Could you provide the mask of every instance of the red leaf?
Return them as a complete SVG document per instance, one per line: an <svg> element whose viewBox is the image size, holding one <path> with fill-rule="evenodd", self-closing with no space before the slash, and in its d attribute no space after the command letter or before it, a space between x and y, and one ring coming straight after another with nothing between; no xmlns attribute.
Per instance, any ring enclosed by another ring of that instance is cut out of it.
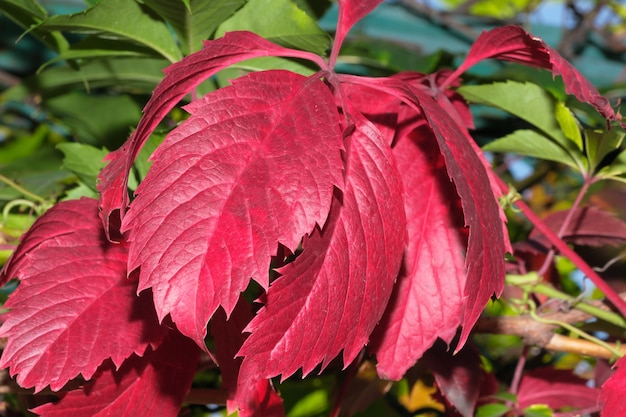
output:
<svg viewBox="0 0 626 417"><path fill-rule="evenodd" d="M333 95L323 82L284 71L268 71L248 75L188 106L192 116L169 135L153 155L154 162L149 173L137 190L137 196L124 220L123 230L130 232L129 271L141 266L139 290L152 287L159 320L169 313L181 332L203 346L207 321L220 305L230 314L251 277L267 289L270 258L276 253L279 242L294 252L304 234L325 223L332 199L333 185L341 187L343 182L341 152L343 142Z"/></svg>
<svg viewBox="0 0 626 417"><path fill-rule="evenodd" d="M623 417L626 413L626 359L623 357L616 362L615 366L617 368L614 373L602 386L600 398L604 403L601 415L603 417Z"/></svg>
<svg viewBox="0 0 626 417"><path fill-rule="evenodd" d="M467 242L462 230L463 215L454 186L449 180L436 141L427 127L423 126L399 139L393 150L406 189L404 202L407 219L408 239L402 269L394 290L394 295L377 332L377 340L372 348L378 360L378 372L383 378L399 380L433 343L439 337L449 344L463 319L464 299L463 289L466 281L465 256Z"/></svg>
<svg viewBox="0 0 626 417"><path fill-rule="evenodd" d="M171 331L160 346L154 351L148 350L143 357L133 356L125 362L118 371L109 361L103 365L93 379L82 388L65 394L59 402L52 404L46 404L33 410L43 417L106 417L110 416L121 417L177 417L184 399L189 390L195 373L200 351L193 342L176 331Z"/></svg>
<svg viewBox="0 0 626 417"><path fill-rule="evenodd" d="M340 48L348 32L355 24L378 6L384 0L339 0L339 14L335 36L335 37L331 61L331 67L333 66Z"/></svg>
<svg viewBox="0 0 626 417"><path fill-rule="evenodd" d="M449 80L456 79L463 72L480 61L491 58L515 62L551 70L553 74L562 76L566 92L575 96L582 102L588 103L594 107L606 118L610 120L618 120L622 117L613 111L609 101L599 93L595 87L567 61L541 39L531 35L518 26L511 25L493 29L482 33L472 46L463 64L450 76Z"/></svg>
<svg viewBox="0 0 626 417"><path fill-rule="evenodd" d="M304 250L295 261L280 269L281 275L268 290L266 304L245 330L252 332L239 353L243 357L242 374L272 377L282 373L283 380L301 367L305 376L321 363L324 368L343 349L344 365L348 365L362 349L385 308L400 266L405 237L405 217L401 199L402 185L391 151L375 127L358 114L352 114L356 122L356 131L347 139L346 186L343 194L338 193L333 203L328 222L321 231L316 229L303 243Z"/></svg>
<svg viewBox="0 0 626 417"><path fill-rule="evenodd" d="M281 397L275 392L267 379L247 379L238 387L239 374L242 358L236 358L237 353L241 347L246 337L241 333L253 317L250 306L244 299L240 298L228 321L222 309L218 310L210 323L211 332L214 336L215 351L222 377L222 387L228 391L229 395L227 404L228 412L232 413L238 409L240 417L264 416L269 417L284 417L284 410Z"/></svg>
<svg viewBox="0 0 626 417"><path fill-rule="evenodd" d="M573 212L569 221L569 225L562 234L563 239L567 242L579 245L594 246L612 245L623 244L626 240L626 225L623 221L611 214L595 207L589 207L579 208ZM556 233L560 231L565 219L570 216L570 210L564 210L552 213L544 219L544 223L552 230ZM550 243L546 237L535 228L529 235L529 239L542 245L547 248L550 247Z"/></svg>
<svg viewBox="0 0 626 417"><path fill-rule="evenodd" d="M311 53L283 48L264 39L250 32L241 31L227 33L222 38L211 41L205 41L203 49L166 68L166 76L156 88L151 98L143 110L144 116L140 121L137 128L123 146L106 157L109 163L99 175L100 202L102 209L101 217L108 234L111 230L110 217L114 211L119 210L122 218L128 204L127 186L129 170L141 148L156 127L172 108L198 85L219 71L233 64L249 58L268 56L292 57L311 60L322 67L327 66L320 57Z"/></svg>
<svg viewBox="0 0 626 417"><path fill-rule="evenodd" d="M99 220L97 200L83 199L59 203L39 218L16 252L15 265L20 267L15 273L23 281L4 306L10 309L0 330L0 335L9 339L0 361L0 367L10 367L12 375L18 374L17 381L22 387L34 387L37 392L49 384L52 390L58 390L80 373L88 380L104 360L110 358L117 367L133 353L143 354L148 345L159 343L164 330L158 324L150 295L136 296L136 280L126 279L127 246L123 244L113 245L106 240Z"/></svg>
<svg viewBox="0 0 626 417"><path fill-rule="evenodd" d="M436 382L441 392L463 417L472 417L481 391L484 387L488 390L491 381L485 379L486 373L482 368L479 353L473 345L467 345L458 352L454 354L441 343L436 343L424 356L424 364L429 367L435 377Z"/></svg>
<svg viewBox="0 0 626 417"><path fill-rule="evenodd" d="M504 253L509 247L502 221L503 213L496 199L484 158L466 131L460 129L459 125L428 95L419 89L413 88L399 79L376 79L343 75L339 78L345 82L367 85L397 97L424 117L437 141L449 176L455 184L456 190L461 199L465 221L469 229L468 246L465 259L467 278L464 291L465 297L465 308L460 339L457 350L463 346L473 326L490 299L493 295L500 296L504 285Z"/></svg>
<svg viewBox="0 0 626 417"><path fill-rule="evenodd" d="M546 367L526 372L522 377L517 395L519 408L522 409L535 404L545 404L556 410L565 407L572 407L580 409L584 409L594 407L598 405L600 389L586 386L586 380L575 375L569 370L561 370L550 367Z"/></svg>

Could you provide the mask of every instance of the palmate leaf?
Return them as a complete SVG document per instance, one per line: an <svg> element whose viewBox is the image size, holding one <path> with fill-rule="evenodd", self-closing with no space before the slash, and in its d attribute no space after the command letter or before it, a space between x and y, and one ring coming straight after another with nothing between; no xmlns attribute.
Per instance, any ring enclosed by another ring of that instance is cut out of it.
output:
<svg viewBox="0 0 626 417"><path fill-rule="evenodd" d="M465 262L466 238L463 232L463 214L454 186L449 180L436 141L425 125L398 139L393 150L405 189L404 203L407 219L408 238L402 269L387 311L375 335L372 350L378 361L377 371L383 378L399 380L406 372L438 338L450 343L462 321L464 305L463 292L466 280Z"/></svg>
<svg viewBox="0 0 626 417"><path fill-rule="evenodd" d="M196 369L201 350L190 340L172 329L156 350L148 350L142 357L132 356L120 367L113 366L112 362L106 362L99 369L96 375L80 389L62 394L59 402L38 407L32 410L43 417L106 417L110 416L121 417L178 417L185 396L189 391Z"/></svg>
<svg viewBox="0 0 626 417"><path fill-rule="evenodd" d="M166 76L155 90L151 98L144 108L144 114L136 129L123 146L106 157L109 162L99 176L100 184L98 188L100 193L101 216L107 235L111 237L111 217L117 210L122 218L128 205L127 187L129 171L140 149L160 122L180 100L202 82L229 65L251 58L267 56L293 57L312 60L323 67L325 63L319 56L309 53L280 47L250 32L232 32L217 40L205 42L202 50L187 57L166 69Z"/></svg>
<svg viewBox="0 0 626 417"><path fill-rule="evenodd" d="M123 230L130 233L129 271L141 266L139 290L152 288L159 320L169 313L181 332L203 346L207 322L220 305L230 314L251 277L267 289L270 257L276 254L279 242L294 252L304 235L325 222L330 206L334 186L343 188L341 151L343 144L333 94L320 80L278 70L251 74L233 81L233 85L219 90L188 106L191 117L168 136L153 155L153 166L137 190L137 196L123 222Z"/></svg>
<svg viewBox="0 0 626 417"><path fill-rule="evenodd" d="M377 79L349 76L339 76L346 82L367 85L399 98L417 113L421 114L436 139L444 159L448 175L454 183L462 204L465 223L469 228L468 243L465 260L467 279L464 290L465 300L464 316L458 349L463 346L473 326L491 297L500 295L504 285L504 252L508 246L506 242L502 225L502 213L494 194L497 190L492 186L486 165L466 131L461 130L455 120L426 93L398 79Z"/></svg>
<svg viewBox="0 0 626 417"><path fill-rule="evenodd" d="M219 365L222 381L222 388L228 391L227 407L229 414L238 411L238 417L252 417L256 416L273 417L281 417L285 415L281 397L273 389L269 380L264 378L246 379L243 390L238 393L239 374L242 358L236 356L247 336L242 333L253 317L252 309L248 302L241 297L228 320L222 308L218 310L210 323L210 333L214 335L215 355Z"/></svg>
<svg viewBox="0 0 626 417"><path fill-rule="evenodd" d="M4 270L5 276L22 278L22 282L4 306L11 310L6 314L0 333L8 342L0 361L0 367L9 367L22 387L35 387L36 392L48 385L54 390L60 389L71 379L81 374L88 380L104 360L110 358L117 367L133 353L141 355L149 345L158 345L166 329L158 325L150 294L136 295L136 279L126 279L127 244L114 245L108 242L98 224L97 200L83 199L59 203L39 219L27 234Z"/></svg>
<svg viewBox="0 0 626 417"><path fill-rule="evenodd" d="M519 26L504 26L482 33L472 46L465 60L448 78L448 83L456 79L465 71L477 63L485 59L496 59L521 63L526 65L544 68L550 70L553 74L562 76L566 92L573 95L582 102L589 103L608 120L620 120L621 116L615 113L607 99L599 93L593 85L567 61L541 39L531 35Z"/></svg>
<svg viewBox="0 0 626 417"><path fill-rule="evenodd" d="M352 362L367 342L372 331L383 313L399 270L406 236L404 209L402 205L402 183L389 146L374 125L355 112L347 109L355 124L355 131L347 140L346 185L343 193L337 192L327 223L322 230L317 229L303 241L303 252L291 263L280 269L282 276L273 283L264 299L265 305L245 330L251 333L239 353L244 358L239 383L244 385L247 378L281 376L287 378L300 368L305 376L321 363L323 369L343 350L343 361L345 366Z"/></svg>

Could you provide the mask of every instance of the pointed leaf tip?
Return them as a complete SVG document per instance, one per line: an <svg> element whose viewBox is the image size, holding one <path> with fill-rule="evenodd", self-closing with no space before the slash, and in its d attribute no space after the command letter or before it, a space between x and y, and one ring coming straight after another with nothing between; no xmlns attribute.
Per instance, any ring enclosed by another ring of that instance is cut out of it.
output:
<svg viewBox="0 0 626 417"><path fill-rule="evenodd" d="M182 98L193 90L200 83L228 66L246 59L265 56L273 56L292 57L310 60L323 67L327 64L319 57L311 53L284 48L266 40L250 32L241 31L227 33L220 39L205 42L203 49L184 58L180 61L166 68L166 76L156 88L143 110L144 115L135 130L122 147L110 153L106 159L108 163L99 176L98 190L100 194L101 217L107 234L116 229L111 219L112 214L119 210L120 219L124 217L129 201L127 190L129 171L141 148L158 125Z"/></svg>
<svg viewBox="0 0 626 417"><path fill-rule="evenodd" d="M127 244L110 244L104 236L98 217L97 200L81 199L59 203L38 219L15 252L12 269L22 282L4 305L11 310L5 315L0 334L9 339L0 359L0 367L8 367L22 387L34 387L38 392L49 384L52 390L59 390L71 379L81 374L88 380L104 360L110 358L117 367L133 353L142 354L149 345L159 343L165 330L158 324L150 294L136 296L136 280L126 278Z"/></svg>
<svg viewBox="0 0 626 417"><path fill-rule="evenodd" d="M130 235L129 270L140 268L140 290L152 287L159 319L170 314L180 331L203 346L207 322L219 306L231 313L241 293L248 285L250 277L267 289L271 256L276 254L279 243L295 251L303 236L326 221L335 187L343 188L341 149L343 141L333 95L321 80L276 70L256 73L235 80L231 86L216 91L187 106L192 115L169 135L154 154L151 170L137 190L137 196L123 222L122 230Z"/></svg>
<svg viewBox="0 0 626 417"><path fill-rule="evenodd" d="M484 59L499 59L547 69L562 77L567 93L575 96L579 101L590 104L603 116L608 120L621 120L621 115L615 113L608 99L601 95L593 84L581 74L575 67L549 46L543 40L528 33L519 26L510 25L483 32L473 44L465 60L459 68L451 75L450 79L454 79L466 70Z"/></svg>
<svg viewBox="0 0 626 417"><path fill-rule="evenodd" d="M356 129L349 139L345 191L334 198L328 222L322 230L317 229L304 240L302 254L280 270L282 276L273 283L267 293L267 302L247 328L251 333L238 355L244 356L241 372L267 378L282 375L283 380L301 368L305 376L321 363L323 369L343 350L344 366L348 365L360 352L383 313L399 270L406 236L406 226L400 177L389 146L374 126L360 115L351 113L356 121Z"/></svg>

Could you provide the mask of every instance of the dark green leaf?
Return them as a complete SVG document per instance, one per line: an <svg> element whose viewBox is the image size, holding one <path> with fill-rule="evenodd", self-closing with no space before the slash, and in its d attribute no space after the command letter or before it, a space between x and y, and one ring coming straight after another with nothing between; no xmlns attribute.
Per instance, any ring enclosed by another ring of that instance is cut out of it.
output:
<svg viewBox="0 0 626 417"><path fill-rule="evenodd" d="M43 27L52 30L58 30L99 35L106 38L130 40L150 48L154 50L171 62L175 62L181 59L182 55L166 24L147 9L140 6L135 0L103 0L86 11L70 15L59 15L51 17L44 23Z"/></svg>
<svg viewBox="0 0 626 417"><path fill-rule="evenodd" d="M168 21L176 33L181 44L183 51L187 54L201 49L203 40L208 39L215 31L220 24L228 18L245 3L245 0L189 0L184 3L176 0L141 0L141 2L153 10L164 19Z"/></svg>
<svg viewBox="0 0 626 417"><path fill-rule="evenodd" d="M150 59L124 58L126 59L95 60L82 65L76 70L66 67L54 67L48 68L38 75L27 78L20 84L4 92L0 97L1 101L12 100L20 101L32 94L42 95L46 97L54 96L78 89L107 87L120 90L131 91L138 93L150 93L163 78L163 70L169 63L164 59Z"/></svg>
<svg viewBox="0 0 626 417"><path fill-rule="evenodd" d="M66 60L73 60L97 58L134 57L155 57L155 50L131 42L127 42L120 40L106 39L95 36L89 36L77 43L72 45L69 49L61 52L58 56L44 64L40 69L40 71L52 64Z"/></svg>
<svg viewBox="0 0 626 417"><path fill-rule="evenodd" d="M97 143L112 148L119 146L129 135L132 127L136 125L141 116L140 106L127 95L89 95L79 92L76 92L53 98L44 102L44 108L62 120L69 127L80 142Z"/></svg>
<svg viewBox="0 0 626 417"><path fill-rule="evenodd" d="M31 29L31 33L51 48L58 52L67 48L68 44L65 38L58 32L54 31L50 33L37 27L47 16L45 9L35 0L0 0L0 11L20 26L26 29Z"/></svg>

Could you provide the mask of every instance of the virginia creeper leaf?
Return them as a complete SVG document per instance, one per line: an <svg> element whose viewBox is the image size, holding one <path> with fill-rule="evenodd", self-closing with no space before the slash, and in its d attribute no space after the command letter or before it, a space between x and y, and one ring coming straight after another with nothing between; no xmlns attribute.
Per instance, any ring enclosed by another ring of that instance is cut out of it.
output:
<svg viewBox="0 0 626 417"><path fill-rule="evenodd" d="M396 96L423 116L437 141L445 162L448 175L455 184L456 190L461 199L465 222L469 229L468 244L465 261L467 276L464 292L465 296L465 310L462 324L463 326L457 350L463 346L473 326L491 297L500 295L504 285L504 252L509 247L505 240L501 209L494 195L494 191L484 161L479 154L468 133L460 129L458 124L430 96L419 89L411 87L403 81L396 79L374 79L344 75L339 78L345 82L368 85L392 95Z"/></svg>
<svg viewBox="0 0 626 417"><path fill-rule="evenodd" d="M378 372L384 379L399 380L406 372L439 337L447 343L451 341L462 322L464 305L463 291L466 280L465 259L466 237L463 233L463 213L454 186L449 180L436 140L425 125L399 138L393 150L403 182L405 191L404 203L407 220L408 239L401 271L391 301L378 329L373 349L378 361Z"/></svg>
<svg viewBox="0 0 626 417"><path fill-rule="evenodd" d="M123 230L130 232L129 271L141 266L139 291L152 287L159 319L170 313L181 332L202 346L208 320L221 304L229 315L252 276L262 287L268 288L270 257L275 255L279 242L294 252L304 235L325 222L330 206L334 185L343 188L341 150L343 142L333 96L323 82L316 78L309 79L289 72L276 70L251 74L233 81L233 85L219 90L188 106L191 117L170 134L152 156L153 164L147 176L137 189L137 196L124 220Z"/></svg>
<svg viewBox="0 0 626 417"><path fill-rule="evenodd" d="M62 394L61 400L53 404L46 404L33 410L43 417L104 417L108 416L123 417L177 417L184 399L190 388L195 373L200 351L193 342L173 329L156 350L148 350L142 357L132 356L118 369L110 362L106 362L100 368L94 378L81 389Z"/></svg>
<svg viewBox="0 0 626 417"><path fill-rule="evenodd" d="M319 57L310 53L282 48L250 32L232 32L219 39L205 42L202 50L189 56L167 68L165 77L155 90L151 98L144 108L144 116L140 121L136 129L123 146L107 156L109 163L101 173L99 189L103 223L109 238L111 231L110 215L118 209L123 218L128 202L127 186L129 170L140 149L158 124L179 101L194 88L220 70L237 62L254 57L270 56L294 57L312 60L323 67L327 64Z"/></svg>
<svg viewBox="0 0 626 417"><path fill-rule="evenodd" d="M428 351L424 355L424 362L432 372L439 388L446 398L458 411L463 417L472 417L481 391L485 374L481 367L480 356L476 348L471 345L467 345L454 355L443 343L437 343Z"/></svg>
<svg viewBox="0 0 626 417"><path fill-rule="evenodd" d="M601 390L600 398L604 403L601 415L603 417L620 417L626 414L626 359L622 358L615 363L616 370L613 375L603 383Z"/></svg>
<svg viewBox="0 0 626 417"><path fill-rule="evenodd" d="M283 275L273 283L268 292L264 306L246 329L251 333L239 353L243 358L242 375L272 377L281 374L284 380L301 367L304 375L309 374L320 362L323 368L343 350L343 361L346 367L356 357L368 340L387 303L400 266L405 239L405 217L402 202L402 183L389 146L374 125L355 112L351 114L356 123L354 133L346 139L346 185L343 193L336 193L327 224L321 230L317 229L302 242L304 250L295 260L278 271Z"/></svg>
<svg viewBox="0 0 626 417"><path fill-rule="evenodd" d="M547 367L525 372L522 377L517 395L519 408L525 408L534 404L546 404L556 410L564 407L584 409L597 406L600 393L600 389L586 386L586 380L577 376L570 370L563 370Z"/></svg>
<svg viewBox="0 0 626 417"><path fill-rule="evenodd" d="M622 118L612 110L609 100L601 95L593 85L566 60L542 40L529 34L519 26L508 25L483 32L476 40L470 49L465 60L449 78L453 80L466 70L480 61L490 58L520 63L551 70L553 74L562 76L566 92L573 95L582 102L589 103L608 120L618 120Z"/></svg>
<svg viewBox="0 0 626 417"><path fill-rule="evenodd" d="M569 210L558 211L547 216L543 221L549 228L555 232L559 232L566 218L570 216L569 225L561 234L562 238L567 242L579 245L595 246L612 245L622 244L626 242L626 223L610 213L595 207L590 206L577 209L571 215ZM542 245L548 249L551 245L547 238L535 228L529 235L529 239Z"/></svg>
<svg viewBox="0 0 626 417"><path fill-rule="evenodd" d="M339 14L330 64L333 64L337 56L345 38L350 29L360 20L377 7L383 0L339 0Z"/></svg>
<svg viewBox="0 0 626 417"><path fill-rule="evenodd" d="M137 279L126 279L127 244L113 245L106 240L98 218L97 200L83 199L59 203L40 218L26 236L12 259L8 272L23 280L4 306L10 310L0 330L0 335L9 339L0 361L0 368L9 366L12 375L17 374L17 382L24 387L34 387L37 392L49 384L53 391L61 388L80 373L88 380L104 360L110 358L117 367L133 353L142 354L149 345L159 343L165 329L158 324L150 294L136 295Z"/></svg>
<svg viewBox="0 0 626 417"><path fill-rule="evenodd" d="M241 297L228 320L222 308L218 310L210 323L211 332L214 336L215 356L218 362L222 379L222 388L227 390L229 394L227 402L228 413L232 413L237 409L239 417L251 417L255 416L280 417L284 415L282 400L273 389L269 380L263 378L256 380L248 380L238 388L238 379L242 358L235 358L246 337L241 333L253 317L251 307L243 297Z"/></svg>

